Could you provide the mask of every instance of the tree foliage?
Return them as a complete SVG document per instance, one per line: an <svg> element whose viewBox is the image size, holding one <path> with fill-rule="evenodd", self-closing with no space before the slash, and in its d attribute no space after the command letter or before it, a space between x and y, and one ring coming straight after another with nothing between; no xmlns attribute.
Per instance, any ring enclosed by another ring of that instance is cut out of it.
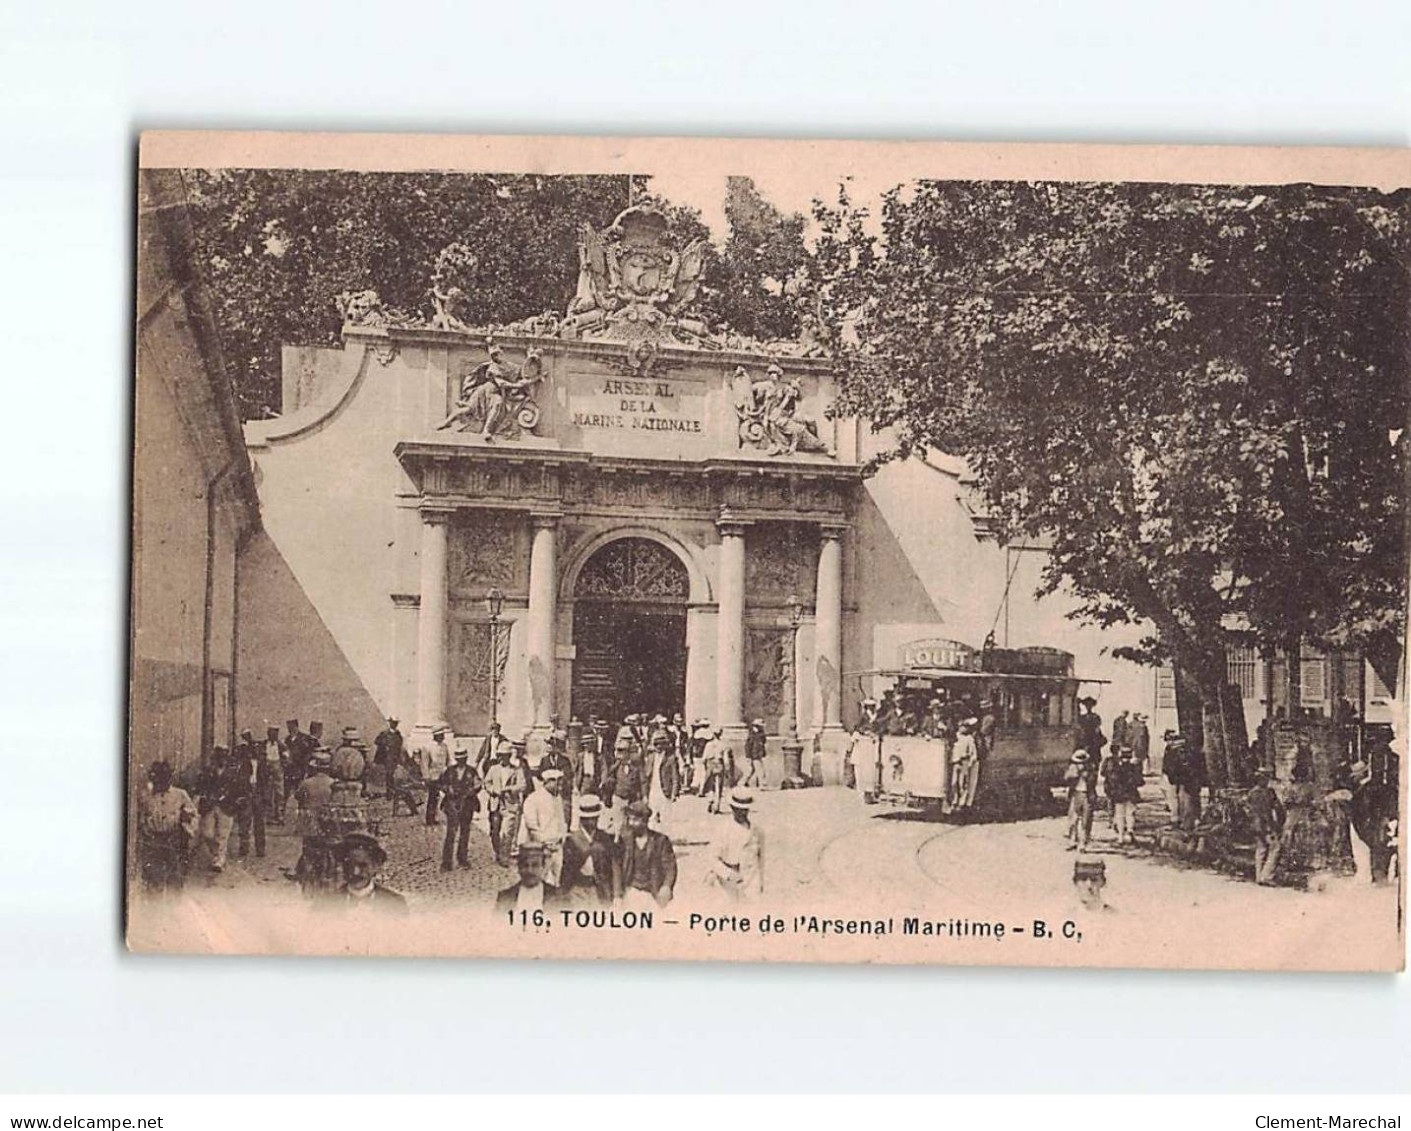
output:
<svg viewBox="0 0 1411 1131"><path fill-rule="evenodd" d="M750 177L732 176L726 180L725 211L729 231L721 256L723 285L717 294L715 320L745 336L763 341L794 338L799 333L798 286L809 274L811 257L804 238L806 219L802 214L784 214L762 196Z"/></svg>
<svg viewBox="0 0 1411 1131"><path fill-rule="evenodd" d="M229 367L242 413L246 418L264 416L278 406L282 344L337 344L342 323L336 300L341 293L375 289L387 308L425 317L432 313L434 288L455 288L457 316L471 326L514 321L546 312L563 315L577 283L577 233L582 222L605 228L628 203L651 203L663 209L676 246L712 235L697 211L653 194L650 176L560 176L265 170L189 170L185 176L205 276L214 296ZM762 199L748 178L729 178L725 191L729 232L723 248L708 246L696 313L717 329L763 339L790 337L798 330L797 283L808 271L802 216L785 216Z"/></svg>
<svg viewBox="0 0 1411 1131"><path fill-rule="evenodd" d="M1126 184L923 182L885 197L880 244L868 236L848 203L818 211L833 234L823 304L844 376L842 408L895 430L898 455L932 446L967 459L987 506L1008 534L1044 537L1052 547L1044 586L1067 586L1078 598L1077 614L1100 625L1143 622L1158 629L1134 658L1175 660L1207 685L1223 681L1224 625L1238 616L1267 644L1308 638L1336 645L1363 645L1404 628L1403 466L1406 440L1391 441L1406 420L1411 298L1411 214L1406 193L1296 185L1263 188Z"/></svg>
<svg viewBox="0 0 1411 1131"><path fill-rule="evenodd" d="M264 415L278 405L281 344L337 344L342 321L335 299L342 292L374 288L388 307L429 316L438 257L453 245L466 316L478 323L509 321L550 310L562 315L577 283L577 226L584 221L603 227L627 204L628 184L625 176L559 176L264 170L191 170L185 174L204 272L214 297L224 348L241 409L246 418Z"/></svg>

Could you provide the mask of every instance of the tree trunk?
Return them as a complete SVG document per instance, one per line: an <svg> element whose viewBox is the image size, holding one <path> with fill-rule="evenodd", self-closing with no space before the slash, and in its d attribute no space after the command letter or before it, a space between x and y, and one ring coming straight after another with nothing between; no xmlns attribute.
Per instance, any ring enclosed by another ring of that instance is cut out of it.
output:
<svg viewBox="0 0 1411 1131"><path fill-rule="evenodd" d="M1212 788L1224 788L1232 783L1231 741L1225 708L1228 695L1223 679L1211 678L1208 672L1200 684L1203 734L1201 748L1204 754L1208 782Z"/></svg>
<svg viewBox="0 0 1411 1131"><path fill-rule="evenodd" d="M1173 663L1178 730L1189 746L1197 749L1201 748L1204 730L1203 722L1202 695L1199 681L1193 671L1180 663Z"/></svg>
<svg viewBox="0 0 1411 1131"><path fill-rule="evenodd" d="M1287 706L1287 719L1292 722L1298 721L1302 714L1301 692L1302 688L1301 637L1293 637L1285 647L1285 668L1287 684L1286 702Z"/></svg>

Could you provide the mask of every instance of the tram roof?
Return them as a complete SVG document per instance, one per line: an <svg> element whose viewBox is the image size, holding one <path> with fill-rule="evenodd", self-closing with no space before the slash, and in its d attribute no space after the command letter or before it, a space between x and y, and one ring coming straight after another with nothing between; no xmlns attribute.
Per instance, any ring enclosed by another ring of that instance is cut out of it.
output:
<svg viewBox="0 0 1411 1131"><path fill-rule="evenodd" d="M1078 683L1109 684L1111 680L1047 673L976 672L972 670L918 667L914 668L882 668L848 672L844 676L878 676L896 678L962 679L992 681L1025 681L1042 680Z"/></svg>

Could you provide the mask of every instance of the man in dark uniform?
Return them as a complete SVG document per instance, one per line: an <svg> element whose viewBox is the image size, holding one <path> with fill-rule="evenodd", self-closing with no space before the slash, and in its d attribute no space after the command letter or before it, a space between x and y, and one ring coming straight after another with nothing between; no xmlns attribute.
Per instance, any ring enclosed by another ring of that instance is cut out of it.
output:
<svg viewBox="0 0 1411 1131"><path fill-rule="evenodd" d="M286 792L291 795L306 775L313 752L319 743L310 735L300 731L298 718L292 718L286 721L286 733L282 740L286 764Z"/></svg>
<svg viewBox="0 0 1411 1131"><path fill-rule="evenodd" d="M1254 878L1262 887L1275 885L1287 810L1271 785L1271 771L1262 765L1254 770L1256 785L1245 795L1245 805L1249 815L1251 831L1254 837Z"/></svg>
<svg viewBox="0 0 1411 1131"><path fill-rule="evenodd" d="M468 751L456 748L452 765L445 770L438 781L442 808L447 818L441 865L441 871L451 871L453 848L456 860L462 867L469 867L468 854L468 840L472 820L479 807L478 793L481 787L481 778L468 764Z"/></svg>
<svg viewBox="0 0 1411 1131"><path fill-rule="evenodd" d="M755 786L762 789L766 785L764 769L764 762L767 747L764 720L756 717L750 722L745 745L745 755L747 763L747 772L741 784L746 787Z"/></svg>
<svg viewBox="0 0 1411 1131"><path fill-rule="evenodd" d="M1351 802L1351 822L1358 836L1369 849L1369 867L1372 884L1383 885L1389 881L1390 865L1396 850L1394 828L1398 810L1399 765L1395 755L1388 750L1386 759L1387 767L1382 781L1365 762L1355 762L1351 768L1354 790Z"/></svg>
<svg viewBox="0 0 1411 1131"><path fill-rule="evenodd" d="M1132 725L1129 731L1129 739L1138 765L1143 776L1148 772L1148 766L1150 755L1150 733L1145 715L1137 712L1134 716Z"/></svg>
<svg viewBox="0 0 1411 1131"><path fill-rule="evenodd" d="M389 716L385 729L378 733L374 740L373 763L381 769L386 785L386 794L391 798L395 769L401 765L404 749L404 737L399 730L399 719Z"/></svg>
<svg viewBox="0 0 1411 1131"><path fill-rule="evenodd" d="M229 785L232 795L239 797L235 814L238 843L237 857L244 858L249 855L252 828L256 857L264 857L266 850L266 816L263 792L265 785L263 766L263 746L255 741L251 730L247 728L241 731L241 742L235 747ZM236 780L243 776L243 784Z"/></svg>
<svg viewBox="0 0 1411 1131"><path fill-rule="evenodd" d="M609 907L613 900L615 855L613 839L599 827L603 804L596 795L584 794L579 797L577 804L578 824L564 840L560 890L568 897L579 891L591 891L600 905Z"/></svg>
<svg viewBox="0 0 1411 1131"><path fill-rule="evenodd" d="M1163 752L1163 772L1175 789L1177 802L1177 825L1185 832L1193 832L1201 816L1201 791L1204 784L1204 761L1199 751L1194 750L1178 732L1168 732L1169 736Z"/></svg>

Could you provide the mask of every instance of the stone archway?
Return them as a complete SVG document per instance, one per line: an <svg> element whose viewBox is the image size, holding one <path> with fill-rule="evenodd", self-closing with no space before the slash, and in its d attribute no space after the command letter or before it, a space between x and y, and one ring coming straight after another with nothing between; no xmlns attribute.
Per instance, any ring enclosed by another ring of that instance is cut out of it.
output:
<svg viewBox="0 0 1411 1131"><path fill-rule="evenodd" d="M583 720L594 714L615 721L632 712L671 714L684 709L686 669L686 612L691 593L691 576L682 558L657 540L629 534L612 539L594 549L578 569L573 588L573 635L575 651L571 697L573 713Z"/></svg>

